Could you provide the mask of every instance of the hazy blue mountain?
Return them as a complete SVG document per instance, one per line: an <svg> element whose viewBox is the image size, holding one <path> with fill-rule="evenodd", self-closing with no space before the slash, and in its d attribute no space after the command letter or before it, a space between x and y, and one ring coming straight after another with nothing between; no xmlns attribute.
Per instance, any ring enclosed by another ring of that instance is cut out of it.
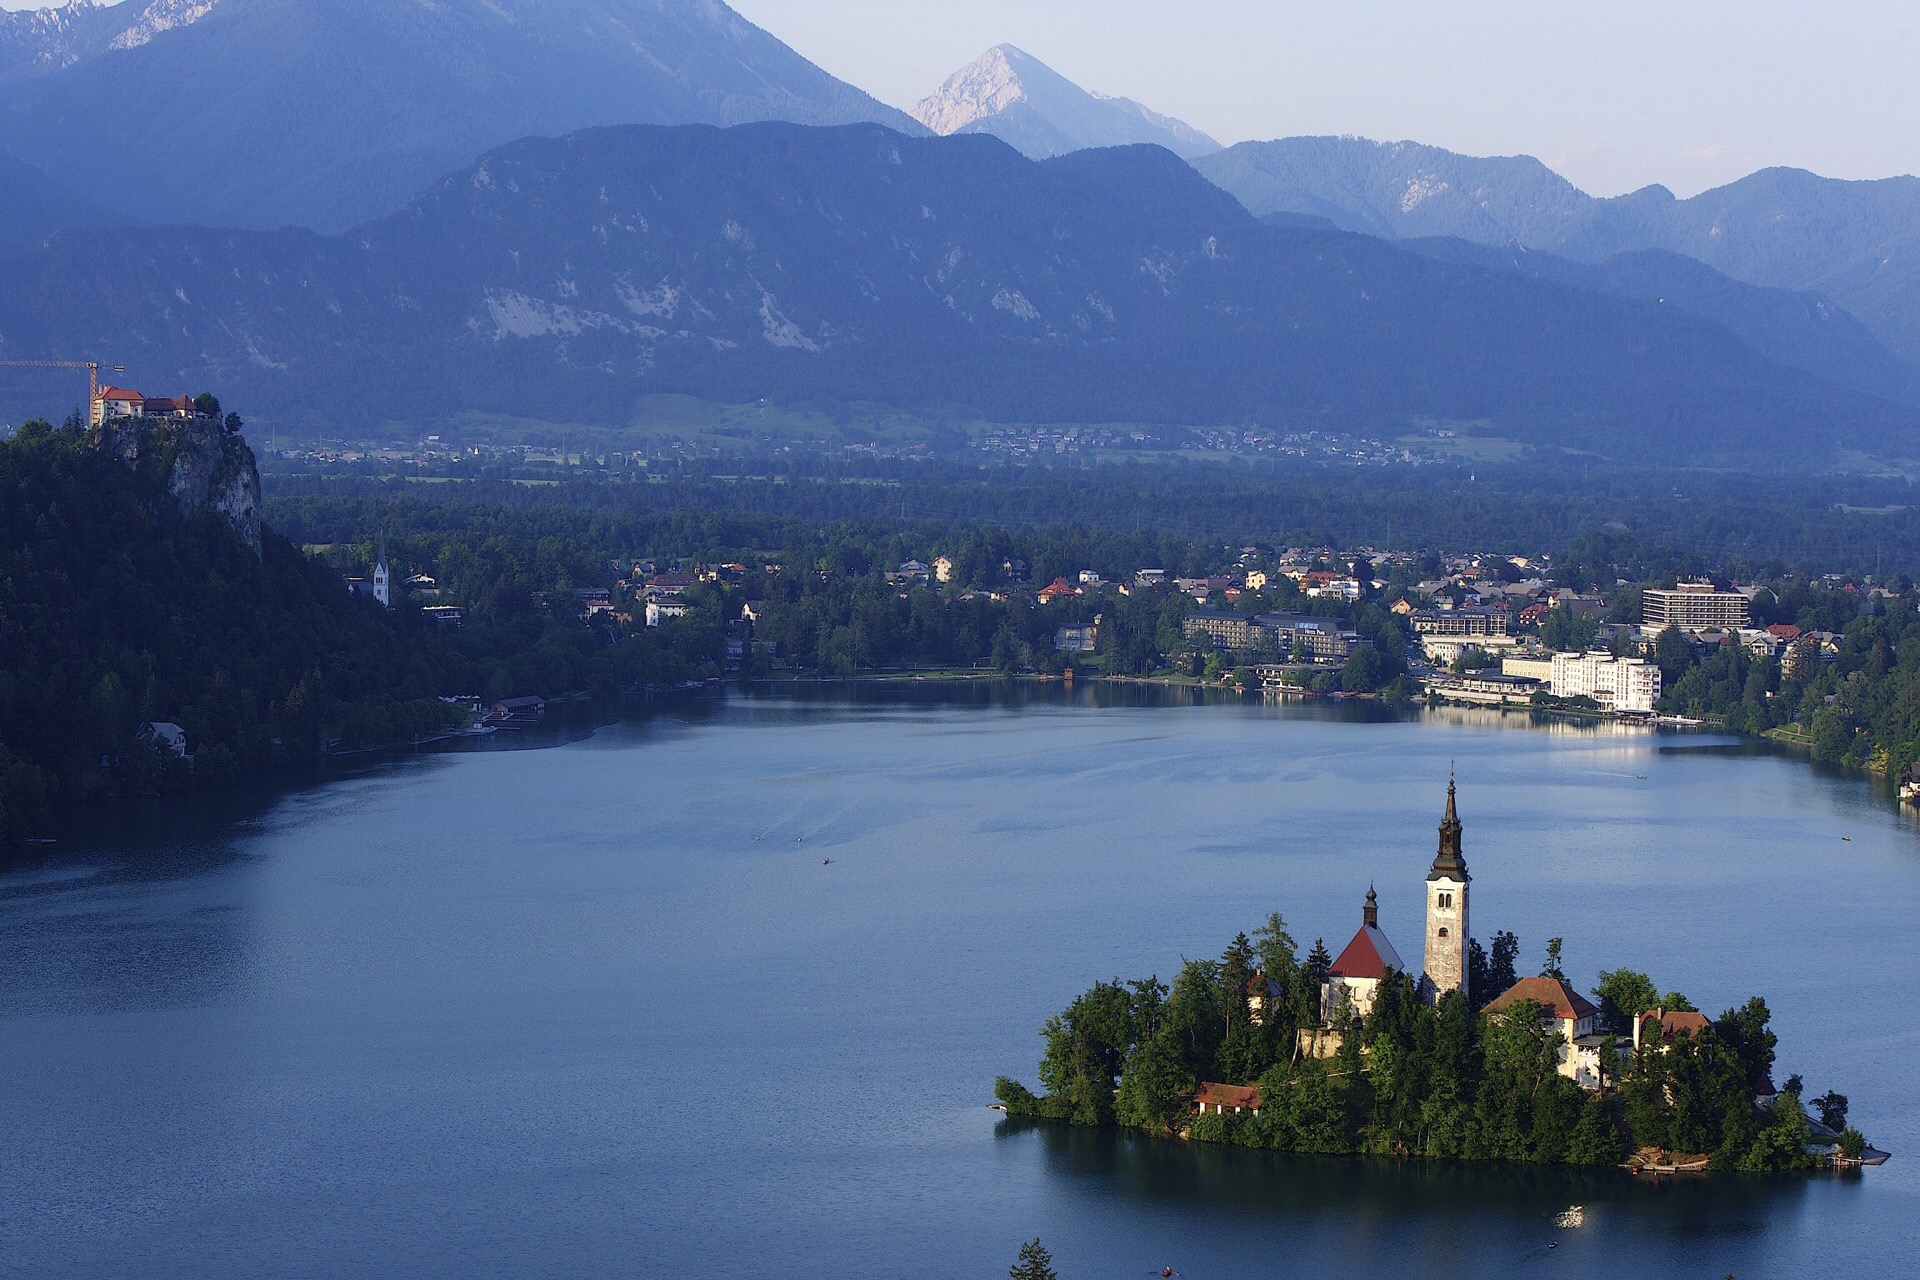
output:
<svg viewBox="0 0 1920 1280"><path fill-rule="evenodd" d="M1740 281L1825 294L1859 318L1896 356L1920 368L1920 178L1901 177L1869 182L1833 180L1793 169L1768 169L1683 201L1658 186L1608 200L1590 197L1531 157L1479 158L1407 142L1383 143L1353 138L1305 137L1242 144L1195 162L1202 172L1260 214L1283 212L1324 216L1343 227L1389 237L1454 236L1484 244L1518 244L1593 263L1633 250L1662 249L1697 259Z"/></svg>
<svg viewBox="0 0 1920 1280"><path fill-rule="evenodd" d="M1509 271L1618 296L1660 302L1721 323L1767 358L1855 390L1920 407L1920 375L1886 348L1857 318L1819 294L1749 284L1734 279L1693 258L1663 250L1639 250L1617 254L1601 263L1586 263L1517 245L1484 245L1456 237L1406 239L1404 247L1431 257Z"/></svg>
<svg viewBox="0 0 1920 1280"><path fill-rule="evenodd" d="M129 0L120 6L10 15L0 27L0 147L107 205L127 220L267 227L294 224L335 230L394 209L444 172L512 138L611 123L736 123L766 118L825 125L871 119L917 133L910 118L835 79L715 0L204 0Z"/></svg>
<svg viewBox="0 0 1920 1280"><path fill-rule="evenodd" d="M102 207L70 188L51 179L33 167L6 155L0 155L0 255L11 254L39 243L54 231L68 227L106 226L114 220Z"/></svg>
<svg viewBox="0 0 1920 1280"><path fill-rule="evenodd" d="M1673 307L1415 254L1369 236L1264 224L1161 147L1097 149L1034 163L992 137L910 138L875 125L817 129L763 123L731 129L623 127L513 143L438 182L402 211L342 235L165 228L60 233L42 248L0 262L0 353L84 351L124 364L134 385L212 387L260 417L335 433L398 420L417 425L476 411L558 421L626 422L641 395L674 391L730 402L870 403L1015 421L1136 421L1406 431L1440 419L1491 435L1649 461L1820 467L1844 450L1920 458L1920 413L1847 391L1767 360L1725 328ZM19 382L1 409L20 417Z"/></svg>
<svg viewBox="0 0 1920 1280"><path fill-rule="evenodd" d="M1155 143L1189 159L1219 151L1220 143L1194 127L1128 99L1088 92L1018 48L1003 43L951 76L934 94L917 104L912 115L936 134L987 133L1002 139L1031 158L1046 158L1088 148Z"/></svg>
<svg viewBox="0 0 1920 1280"><path fill-rule="evenodd" d="M1356 137L1297 137L1271 141L1242 143L1194 162L1203 174L1241 200L1254 214L1291 213L1322 216L1342 228L1382 237L1455 236L1483 243L1530 243L1559 231L1592 200L1533 157L1471 157L1412 142L1382 143Z"/></svg>

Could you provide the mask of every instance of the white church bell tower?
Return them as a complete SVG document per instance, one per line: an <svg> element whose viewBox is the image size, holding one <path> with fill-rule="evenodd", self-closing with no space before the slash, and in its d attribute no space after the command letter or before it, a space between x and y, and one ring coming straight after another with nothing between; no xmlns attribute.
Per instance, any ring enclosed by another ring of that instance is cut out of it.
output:
<svg viewBox="0 0 1920 1280"><path fill-rule="evenodd" d="M1424 959L1424 978L1429 998L1435 1001L1451 990L1469 995L1467 958L1469 937L1468 894L1469 876L1461 848L1462 825L1456 811L1454 782L1450 777L1445 813L1439 828L1439 847L1427 880L1427 908Z"/></svg>
<svg viewBox="0 0 1920 1280"><path fill-rule="evenodd" d="M377 559L373 570L372 585L373 596L381 607L392 609L392 600L390 580L390 570L386 552L384 534L380 538Z"/></svg>

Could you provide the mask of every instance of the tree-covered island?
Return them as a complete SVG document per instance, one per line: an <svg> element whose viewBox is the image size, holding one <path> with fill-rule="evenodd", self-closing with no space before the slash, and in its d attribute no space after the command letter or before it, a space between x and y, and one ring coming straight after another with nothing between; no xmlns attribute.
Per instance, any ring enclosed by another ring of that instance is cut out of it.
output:
<svg viewBox="0 0 1920 1280"><path fill-rule="evenodd" d="M1235 937L1218 960L1186 960L1170 985L1156 978L1098 983L1042 1026L1041 1095L1004 1076L995 1093L1009 1115L1288 1152L1601 1165L1651 1170L1733 1170L1763 1173L1883 1160L1846 1121L1847 1098L1834 1092L1806 1100L1799 1075L1774 1088L1776 1038L1766 1003L1758 996L1710 1021L1679 993L1662 993L1645 974L1624 968L1602 973L1591 1001L1561 971L1561 939L1550 940L1539 976L1516 977L1517 938L1499 931L1489 951L1466 935L1469 884L1451 785L1438 854L1428 877L1425 971L1411 974L1378 928L1376 894L1369 888L1362 927L1337 958L1318 939L1303 959L1282 915Z"/></svg>

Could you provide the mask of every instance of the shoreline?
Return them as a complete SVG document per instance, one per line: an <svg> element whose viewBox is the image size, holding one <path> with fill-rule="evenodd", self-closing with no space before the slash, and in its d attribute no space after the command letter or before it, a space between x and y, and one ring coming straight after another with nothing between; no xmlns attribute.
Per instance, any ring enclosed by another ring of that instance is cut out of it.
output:
<svg viewBox="0 0 1920 1280"><path fill-rule="evenodd" d="M1008 673L947 670L874 672L830 677L806 674L625 691L608 698L577 690L548 700L549 707L566 709L562 716L514 726L506 735L447 731L414 742L392 743L325 754L311 766L278 766L247 775L234 785L123 799L107 808L123 811L250 791L290 795L413 757L481 750L540 750L571 739L552 735L554 729L585 726L586 733L628 717L635 704L655 707L748 694L778 695L782 690L879 689L984 689L994 687L1086 693L1101 687L1183 694L1166 705L1195 706L1194 695L1204 695L1208 703L1319 704L1405 719L1440 710L1500 713L1501 721L1524 715L1528 728L1559 724L1596 729L1612 724L1643 729L1648 733L1681 732L1721 735L1757 752L1780 751L1807 765L1888 791L1884 802L1903 815L1914 810L1883 771L1824 764L1812 758L1809 745L1777 732L1759 736L1736 733L1717 723L1679 724L1586 711L1423 699L1397 703L1362 693L1334 698L1305 690L1241 689L1231 684L1210 684L1197 678L1092 675L1083 679L1036 673ZM0 846L0 866L61 845L74 826L57 815L48 830ZM528 735L545 727L549 735Z"/></svg>

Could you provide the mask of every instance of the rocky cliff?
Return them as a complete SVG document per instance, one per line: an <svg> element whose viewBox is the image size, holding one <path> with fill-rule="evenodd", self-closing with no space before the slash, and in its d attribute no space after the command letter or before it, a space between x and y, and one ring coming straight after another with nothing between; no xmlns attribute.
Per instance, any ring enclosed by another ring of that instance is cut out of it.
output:
<svg viewBox="0 0 1920 1280"><path fill-rule="evenodd" d="M261 550L261 485L256 459L240 435L227 431L218 420L197 418L182 420L142 418L106 423L95 433L96 448L134 470L155 472L185 515L207 510L220 516L257 555Z"/></svg>

